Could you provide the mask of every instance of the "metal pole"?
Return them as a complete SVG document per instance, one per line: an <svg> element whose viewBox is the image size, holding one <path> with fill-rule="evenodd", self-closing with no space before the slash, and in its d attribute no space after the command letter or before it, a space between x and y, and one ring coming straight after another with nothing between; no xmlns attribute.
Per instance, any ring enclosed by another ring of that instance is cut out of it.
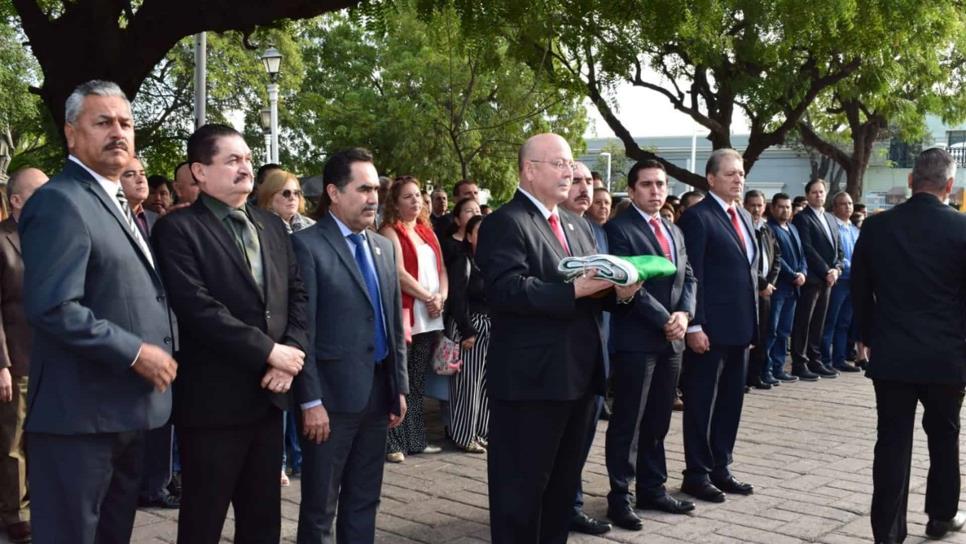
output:
<svg viewBox="0 0 966 544"><path fill-rule="evenodd" d="M607 152L601 152L600 154L602 157L606 157L607 161L606 185L607 191L611 193L611 153Z"/></svg>
<svg viewBox="0 0 966 544"><path fill-rule="evenodd" d="M268 87L271 115L270 131L271 137L271 162L278 164L279 160L278 127L278 85L272 82Z"/></svg>
<svg viewBox="0 0 966 544"><path fill-rule="evenodd" d="M266 153L265 157L267 162L272 162L272 143L271 136L270 132L266 131L262 134L264 134L264 141Z"/></svg>
<svg viewBox="0 0 966 544"><path fill-rule="evenodd" d="M194 76L195 98L195 129L203 126L206 122L206 33L202 32L195 35L195 71Z"/></svg>

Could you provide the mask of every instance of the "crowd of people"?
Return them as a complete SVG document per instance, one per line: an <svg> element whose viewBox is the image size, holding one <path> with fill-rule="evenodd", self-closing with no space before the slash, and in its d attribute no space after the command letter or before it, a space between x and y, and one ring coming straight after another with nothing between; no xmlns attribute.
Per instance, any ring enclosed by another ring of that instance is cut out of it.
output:
<svg viewBox="0 0 966 544"><path fill-rule="evenodd" d="M901 341L888 350L927 360L940 379L911 378L879 351L894 324L880 297L901 307L897 321L916 313L881 291L883 265L916 249L860 236L866 210L843 191L830 197L824 180L809 180L803 197L745 191L743 157L732 149L715 150L705 165L709 191L670 195L664 164L640 160L628 172L626 197L615 201L594 171L574 160L569 144L554 133L531 136L519 150L520 183L511 201L492 211L481 199L477 182L461 179L449 194L412 176L380 177L367 149L346 149L327 156L319 200L307 198L297 176L272 163L253 170L249 146L235 128L213 124L196 129L172 178L148 174L135 152L134 121L127 98L113 82L93 81L77 87L66 103L67 164L51 179L33 167L15 171L6 188L13 215L0 224L0 449L0 518L13 542L129 542L137 507L179 508L178 543L218 543L231 504L237 542L278 543L281 534L281 488L297 476L301 484L297 542L372 543L385 463L443 451L427 439L426 397L438 399L440 423L454 446L470 454L487 454L492 541L500 543L566 542L570 531L601 535L613 527L642 530L637 508L689 514L696 504L669 494L664 445L674 409L682 409L686 464L680 491L699 501L719 502L755 491L730 471L745 393L831 378L866 367L876 383L880 419L872 522L877 542L903 541L912 425L916 399L926 404L932 458L927 507L931 537L963 527L958 512L958 410L966 375L964 316L952 316L945 350L910 352ZM949 223L937 239L966 244L965 220L939 201L948 196L956 163L928 149L910 177L915 203ZM581 475L601 418L606 418L607 522L584 513ZM623 286L597 276L610 261L600 255L665 257L675 274ZM567 282L556 267L564 257L580 258L586 272ZM966 252L940 271L961 281ZM439 362L450 343L459 351L459 371ZM899 214L887 211L868 223L883 232ZM952 372L935 358L957 359Z"/></svg>

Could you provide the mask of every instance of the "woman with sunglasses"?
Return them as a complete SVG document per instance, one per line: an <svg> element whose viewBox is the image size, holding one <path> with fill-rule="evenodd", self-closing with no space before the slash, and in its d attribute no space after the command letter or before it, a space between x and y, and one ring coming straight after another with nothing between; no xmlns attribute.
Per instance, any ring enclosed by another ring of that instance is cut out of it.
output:
<svg viewBox="0 0 966 544"><path fill-rule="evenodd" d="M313 225L315 221L305 216L305 202L298 179L294 174L280 169L269 172L257 191L257 202L258 206L272 211L282 219L289 233L295 232Z"/></svg>

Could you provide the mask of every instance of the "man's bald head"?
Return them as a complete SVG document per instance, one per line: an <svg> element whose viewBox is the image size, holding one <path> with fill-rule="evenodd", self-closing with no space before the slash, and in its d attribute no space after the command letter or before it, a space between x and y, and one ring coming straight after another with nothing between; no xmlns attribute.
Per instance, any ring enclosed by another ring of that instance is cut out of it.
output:
<svg viewBox="0 0 966 544"><path fill-rule="evenodd" d="M549 145L551 147L561 143L569 149L569 145L561 136L551 133L541 133L533 136L527 139L521 147L518 158L518 162L519 170L522 172L528 160L540 159L540 155L544 153Z"/></svg>
<svg viewBox="0 0 966 544"><path fill-rule="evenodd" d="M520 187L550 210L554 210L557 204L567 200L574 172L573 156L569 144L560 136L549 132L531 137L523 145L519 154L520 168Z"/></svg>
<svg viewBox="0 0 966 544"><path fill-rule="evenodd" d="M14 217L18 218L21 210L34 191L48 181L48 176L42 171L36 168L27 167L18 170L11 175L7 185L7 196L13 210Z"/></svg>

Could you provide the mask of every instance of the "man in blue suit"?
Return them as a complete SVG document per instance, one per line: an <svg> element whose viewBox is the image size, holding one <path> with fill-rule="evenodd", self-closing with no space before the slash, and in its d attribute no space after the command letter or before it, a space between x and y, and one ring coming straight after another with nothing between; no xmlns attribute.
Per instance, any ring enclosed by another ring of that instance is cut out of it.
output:
<svg viewBox="0 0 966 544"><path fill-rule="evenodd" d="M34 332L25 427L27 434L34 541L40 543L129 542L132 530L144 455L144 432L167 423L172 401L167 389L177 373L171 354L173 336L165 292L150 248L135 223L118 178L134 154L134 127L129 102L116 84L94 80L76 88L66 101L64 129L70 156L63 170L29 199L19 223L25 266L25 312Z"/></svg>
<svg viewBox="0 0 966 544"><path fill-rule="evenodd" d="M393 246L389 240L367 228L373 224L378 206L379 178L369 151L357 148L336 152L327 160L323 174L325 192L322 197L327 211L315 225L293 235L295 250L308 294L309 340L306 364L294 383L295 396L302 412L303 451L302 501L300 507L297 540L300 544L343 542L372 543L375 537L375 521L382 483L387 429L401 424L406 412L405 395L409 392L404 335L401 314L401 292Z"/></svg>
<svg viewBox="0 0 966 544"><path fill-rule="evenodd" d="M724 502L726 493L752 494L753 486L736 480L729 470L742 407L749 348L757 333L757 276L759 253L749 213L737 205L743 196L744 180L743 158L733 149L718 149L711 154L705 168L710 191L707 198L687 210L681 217L679 225L684 234L687 252L697 283L696 309L686 335L687 350L685 354L681 384L684 395L685 409L683 427L686 466L682 491L705 501Z"/></svg>
<svg viewBox="0 0 966 544"><path fill-rule="evenodd" d="M788 194L778 193L772 197L771 216L767 222L774 234L780 250L780 269L775 291L772 295L769 329L766 347L769 363L762 368L762 378L769 376L786 383L796 382L799 378L785 371L787 344L792 331L793 320L800 287L806 282L807 267L804 251L797 229L791 222L792 202ZM817 380L817 376L810 376L809 381Z"/></svg>
<svg viewBox="0 0 966 544"><path fill-rule="evenodd" d="M646 289L638 291L634 305L620 305L614 315L614 403L606 440L606 461L610 483L608 498L608 516L620 527L630 530L640 530L644 524L631 508L655 509L677 514L686 513L694 509L693 503L672 498L666 490L667 471L663 440L668 432L681 362L687 325L694 312L696 283L688 261L684 239L679 228L659 216L667 195L667 177L664 167L658 161L648 160L636 163L628 173L628 192L633 204L605 225L613 254L621 256L654 255L665 257L676 265L676 274L671 277L648 280ZM631 482L636 478L636 502L632 501Z"/></svg>

